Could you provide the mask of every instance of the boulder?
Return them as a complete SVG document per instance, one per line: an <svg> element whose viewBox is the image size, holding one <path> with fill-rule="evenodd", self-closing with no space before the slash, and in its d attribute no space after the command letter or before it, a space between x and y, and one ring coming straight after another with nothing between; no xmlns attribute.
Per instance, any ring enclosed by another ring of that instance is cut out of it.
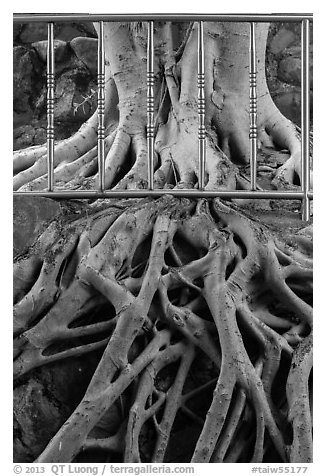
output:
<svg viewBox="0 0 326 476"><path fill-rule="evenodd" d="M301 59L297 57L292 56L288 56L280 61L278 68L278 72L277 73L278 79L287 83L296 85L300 87L301 81Z"/></svg>
<svg viewBox="0 0 326 476"><path fill-rule="evenodd" d="M61 40L68 42L72 40L73 38L83 36L96 36L95 30L91 22L86 22L84 23L67 23L61 24L61 28L56 37Z"/></svg>
<svg viewBox="0 0 326 476"><path fill-rule="evenodd" d="M96 74L97 70L97 53L98 43L97 39L93 38L78 37L73 39L70 43L71 47L78 59L80 59L93 74Z"/></svg>
<svg viewBox="0 0 326 476"><path fill-rule="evenodd" d="M14 23L13 26L13 39L14 45L19 42L19 37L21 32L23 28L23 25L19 23Z"/></svg>
<svg viewBox="0 0 326 476"><path fill-rule="evenodd" d="M35 242L36 238L40 235L49 221L60 214L61 208L59 203L50 199L39 197L28 197L14 196L13 205L13 234L14 256L22 253Z"/></svg>
<svg viewBox="0 0 326 476"><path fill-rule="evenodd" d="M30 97L34 89L34 85L33 81L34 75L34 61L33 55L34 53L23 46L14 47L13 56L13 108L16 113L25 113L31 111L30 104Z"/></svg>
<svg viewBox="0 0 326 476"><path fill-rule="evenodd" d="M301 86L301 47L297 47L285 51L285 57L279 62L277 74L278 79L285 82L289 84L293 84L297 86ZM310 87L312 87L312 55L310 55Z"/></svg>
<svg viewBox="0 0 326 476"><path fill-rule="evenodd" d="M285 28L286 27L282 27L275 35L272 39L270 45L270 51L275 55L282 53L284 49L293 44L296 40L296 36L294 32Z"/></svg>
<svg viewBox="0 0 326 476"><path fill-rule="evenodd" d="M64 41L56 39L55 41L54 39L54 43L55 63L60 62L64 60L67 52L67 43ZM47 40L43 40L41 41L35 42L31 45L36 51L40 59L45 63L46 63L47 59L47 52L48 42Z"/></svg>
<svg viewBox="0 0 326 476"><path fill-rule="evenodd" d="M286 91L281 90L273 95L273 99L276 105L279 109L288 119L292 120L296 124L300 125L301 117L301 96L300 89L296 88L292 88Z"/></svg>
<svg viewBox="0 0 326 476"><path fill-rule="evenodd" d="M13 457L15 462L32 462L43 450L51 438L58 430L80 401L85 391L98 362L100 357L99 352L93 352L86 355L56 363L35 370L27 381L18 384L13 392L14 430Z"/></svg>
<svg viewBox="0 0 326 476"><path fill-rule="evenodd" d="M48 36L48 28L47 23L39 22L24 24L22 31L19 38L21 43L28 44L39 41L43 40L47 40ZM54 36L56 37L60 29L59 25L55 23L54 26Z"/></svg>
<svg viewBox="0 0 326 476"><path fill-rule="evenodd" d="M42 384L32 378L28 383L17 388L14 394L14 442L13 446L15 462L32 462L37 455L43 450L47 442L60 427L63 422L62 411L46 396L46 390Z"/></svg>

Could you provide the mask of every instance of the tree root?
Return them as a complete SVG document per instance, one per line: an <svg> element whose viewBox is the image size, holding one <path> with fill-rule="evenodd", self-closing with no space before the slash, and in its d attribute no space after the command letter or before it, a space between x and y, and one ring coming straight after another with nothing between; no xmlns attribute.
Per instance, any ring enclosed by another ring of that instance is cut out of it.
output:
<svg viewBox="0 0 326 476"><path fill-rule="evenodd" d="M51 246L59 224L50 226L34 249L36 259L21 257L16 266L25 279L17 288L16 297L17 316L15 374L20 378L35 367L102 348L102 357L81 402L36 461L41 462L73 462L79 453L95 448L109 454L116 453L123 462L169 461L175 435L191 427L197 436L185 459L195 462L267 461L271 447L280 462L311 462L311 440L310 391L312 310L310 306L312 261L297 248L275 242L271 231L240 211L235 205L227 205L219 200L194 202L165 197L155 201L147 199L126 207L102 209L96 204L85 228L85 220L76 220L69 225L61 242ZM118 429L106 429L107 438L97 437L93 431L116 402L128 394L129 406ZM211 370L207 375L196 374L196 366L204 360L210 362ZM195 402L199 398L206 402L206 407ZM144 438L151 442L144 448Z"/></svg>

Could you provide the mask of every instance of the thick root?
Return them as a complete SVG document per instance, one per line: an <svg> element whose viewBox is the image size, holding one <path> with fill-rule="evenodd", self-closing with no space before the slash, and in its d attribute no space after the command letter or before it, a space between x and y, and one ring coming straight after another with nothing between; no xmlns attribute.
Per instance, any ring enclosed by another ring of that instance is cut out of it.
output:
<svg viewBox="0 0 326 476"><path fill-rule="evenodd" d="M269 230L242 213L234 206L226 205L217 200L193 202L166 197L156 201L145 200L132 205L99 209L95 206L86 228L83 220L72 222L66 236L81 236L38 250L44 254L43 265L25 258L16 263L27 279L17 289L17 306L31 306L36 312L17 326L15 375L21 377L37 366L104 348L103 354L85 395L76 409L38 458L37 462L72 462L79 454L92 448L119 453L123 462L170 461L175 436L191 427L194 438L183 461L206 462L249 461L263 463L271 452L280 461L311 462L311 421L309 401L310 386L312 317L310 301L311 259L289 244L280 249ZM106 428L108 438L97 438L95 428L104 425L105 416L120 398L130 405L118 429ZM39 290L43 285L43 275L50 275L55 292L45 300ZM210 363L211 371L204 376L196 375L196 367L203 359ZM49 243L54 232L49 229L41 241ZM151 444L143 446L144 437L149 431ZM45 272L52 256L49 274Z"/></svg>

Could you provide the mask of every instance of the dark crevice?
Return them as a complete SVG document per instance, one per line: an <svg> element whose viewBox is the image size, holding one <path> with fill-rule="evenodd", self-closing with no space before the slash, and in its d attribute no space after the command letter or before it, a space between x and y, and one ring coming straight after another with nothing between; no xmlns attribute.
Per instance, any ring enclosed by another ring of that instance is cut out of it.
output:
<svg viewBox="0 0 326 476"><path fill-rule="evenodd" d="M306 283L301 279L300 278L288 277L285 282L289 287L296 295L298 297L306 303L311 306L313 305L313 301L312 282L310 287L306 281Z"/></svg>
<svg viewBox="0 0 326 476"><path fill-rule="evenodd" d="M203 305L196 309L195 314L199 317L207 321L213 322L214 320L210 310L203 298Z"/></svg>
<svg viewBox="0 0 326 476"><path fill-rule="evenodd" d="M133 271L131 276L134 278L141 277L147 265L150 254L152 244L153 234L153 230L137 247L134 253L131 263L131 268L135 271Z"/></svg>
<svg viewBox="0 0 326 476"><path fill-rule="evenodd" d="M100 332L102 333L92 334L92 335L75 338L71 338L64 340L59 340L54 342L45 348L42 352L42 356L50 356L58 354L62 352L76 348L81 346L85 346L89 344L95 343L105 339L109 336L107 332Z"/></svg>
<svg viewBox="0 0 326 476"><path fill-rule="evenodd" d="M243 260L247 255L247 249L243 241L239 235L235 233L233 233L233 240L235 244L239 247L241 251L241 256Z"/></svg>
<svg viewBox="0 0 326 476"><path fill-rule="evenodd" d="M229 280L228 279L235 269L238 261L236 260L238 259L234 258L232 260L227 266L225 273L225 280Z"/></svg>
<svg viewBox="0 0 326 476"><path fill-rule="evenodd" d="M77 237L76 241L72 249L66 258L64 258L61 264L55 281L55 285L60 289L67 289L74 278L79 261L75 253L79 243L79 237Z"/></svg>
<svg viewBox="0 0 326 476"><path fill-rule="evenodd" d="M184 265L196 260L200 258L199 252L197 248L190 243L188 239L184 235L177 231L174 236L173 243L174 248L181 261Z"/></svg>
<svg viewBox="0 0 326 476"><path fill-rule="evenodd" d="M68 328L75 328L98 323L108 321L112 319L116 316L116 312L115 308L112 303L105 299L101 299L101 296L96 296L90 300L87 307L84 312L81 313L69 324Z"/></svg>

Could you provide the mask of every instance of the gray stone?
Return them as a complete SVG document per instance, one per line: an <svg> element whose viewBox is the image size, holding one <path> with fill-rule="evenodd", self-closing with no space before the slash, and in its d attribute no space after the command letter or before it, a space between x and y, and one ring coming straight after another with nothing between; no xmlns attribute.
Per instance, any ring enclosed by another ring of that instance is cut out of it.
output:
<svg viewBox="0 0 326 476"><path fill-rule="evenodd" d="M36 239L43 230L46 224L61 212L61 208L59 203L50 199L38 197L19 197L14 197L13 204L13 234L14 256L22 253L30 246L34 243Z"/></svg>
<svg viewBox="0 0 326 476"><path fill-rule="evenodd" d="M20 35L20 41L26 44L35 42L43 40L47 40L48 36L48 30L47 23L40 23L36 22L34 23L25 24L22 31ZM55 22L54 27L54 35L55 38L60 28Z"/></svg>
<svg viewBox="0 0 326 476"><path fill-rule="evenodd" d="M93 37L97 38L97 35L93 22L81 22L83 23L78 23L78 26L81 31L83 31L86 36ZM81 36L80 34L79 36Z"/></svg>
<svg viewBox="0 0 326 476"><path fill-rule="evenodd" d="M67 51L67 44L65 41L55 39L54 43L55 63L63 61L66 55ZM47 39L42 41L34 42L31 46L35 49L40 59L45 63L46 63L47 59L47 51L48 43Z"/></svg>
<svg viewBox="0 0 326 476"><path fill-rule="evenodd" d="M17 462L22 462L36 457L44 448L49 440L53 435L53 430L57 431L62 423L62 417L60 414L60 409L47 397L46 392L41 383L34 379L30 379L28 383L18 387L14 393L14 460Z"/></svg>
<svg viewBox="0 0 326 476"><path fill-rule="evenodd" d="M13 51L13 101L14 111L17 113L25 113L30 111L30 107L29 100L33 90L33 83L34 69L32 53L23 46L16 46Z"/></svg>
<svg viewBox="0 0 326 476"><path fill-rule="evenodd" d="M84 356L52 364L48 367L39 368L36 373L25 382L15 388L13 397L14 423L14 440L13 449L15 462L31 462L41 453L48 442L68 417L80 401L94 372L100 356L93 352Z"/></svg>
<svg viewBox="0 0 326 476"><path fill-rule="evenodd" d="M75 54L87 67L95 75L97 71L97 53L98 43L97 39L93 38L78 37L73 39L70 43L70 45L73 50Z"/></svg>
<svg viewBox="0 0 326 476"><path fill-rule="evenodd" d="M18 117L24 119L25 124L18 127L16 126L13 131L14 145L14 150L22 149L23 148L28 147L35 144L34 142L35 132L35 128L29 124L26 124L27 123L30 118L27 114L19 114ZM13 123L17 122L17 120Z"/></svg>
<svg viewBox="0 0 326 476"><path fill-rule="evenodd" d="M294 32L283 27L276 34L271 41L270 48L271 52L276 55L282 53L284 49L291 45L292 44L296 41L296 36Z"/></svg>
<svg viewBox="0 0 326 476"><path fill-rule="evenodd" d="M293 56L299 58L301 58L301 46L299 45L293 45L293 46L286 48L283 52L283 56Z"/></svg>
<svg viewBox="0 0 326 476"><path fill-rule="evenodd" d="M279 79L284 82L300 86L301 82L301 59L294 56L288 56L280 61L277 74Z"/></svg>
<svg viewBox="0 0 326 476"><path fill-rule="evenodd" d="M28 118L24 115L20 115L18 116L25 120L25 124L15 128L13 132L14 140L14 150L22 149L33 145L45 144L47 138L46 133L46 127L39 127L29 123L26 124Z"/></svg>
<svg viewBox="0 0 326 476"><path fill-rule="evenodd" d="M63 121L70 117L72 110L73 98L75 93L76 87L72 71L67 71L61 75L58 79L56 83L55 92L55 103L54 112L55 120Z"/></svg>
<svg viewBox="0 0 326 476"><path fill-rule="evenodd" d="M291 120L295 123L299 125L301 118L301 94L299 88L294 88L287 91L282 91L277 93L273 95L273 99L276 105L279 109L287 118Z"/></svg>
<svg viewBox="0 0 326 476"><path fill-rule="evenodd" d="M282 59L279 64L278 69L277 75L280 80L292 85L301 86L301 55L299 52L299 57L296 52L293 54L291 54ZM313 77L312 54L310 57L310 87L312 87Z"/></svg>
<svg viewBox="0 0 326 476"><path fill-rule="evenodd" d="M19 41L19 36L23 28L23 25L21 24L14 23L13 26L13 39L14 43Z"/></svg>

